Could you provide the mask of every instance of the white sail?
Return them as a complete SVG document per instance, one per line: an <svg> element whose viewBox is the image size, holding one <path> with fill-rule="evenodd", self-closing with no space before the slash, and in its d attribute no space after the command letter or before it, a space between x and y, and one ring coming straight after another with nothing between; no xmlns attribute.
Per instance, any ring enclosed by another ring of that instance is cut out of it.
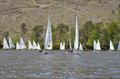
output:
<svg viewBox="0 0 120 79"><path fill-rule="evenodd" d="M30 40L28 42L28 49L32 49L32 44Z"/></svg>
<svg viewBox="0 0 120 79"><path fill-rule="evenodd" d="M20 49L20 46L18 42L16 44L16 49Z"/></svg>
<svg viewBox="0 0 120 79"><path fill-rule="evenodd" d="M101 48L99 40L98 39L97 44L96 50L101 50Z"/></svg>
<svg viewBox="0 0 120 79"><path fill-rule="evenodd" d="M4 37L3 42L3 49L9 49L9 46L7 41Z"/></svg>
<svg viewBox="0 0 120 79"><path fill-rule="evenodd" d="M72 48L72 46L70 38L69 40L69 46L71 50Z"/></svg>
<svg viewBox="0 0 120 79"><path fill-rule="evenodd" d="M33 41L33 49L37 49L37 43L36 45L35 41Z"/></svg>
<svg viewBox="0 0 120 79"><path fill-rule="evenodd" d="M110 39L110 50L114 50L114 47L112 41Z"/></svg>
<svg viewBox="0 0 120 79"><path fill-rule="evenodd" d="M74 49L78 49L79 45L79 31L77 18L76 16L76 23L75 32L75 36L74 45Z"/></svg>
<svg viewBox="0 0 120 79"><path fill-rule="evenodd" d="M120 42L119 40L118 49L119 51L120 49Z"/></svg>
<svg viewBox="0 0 120 79"><path fill-rule="evenodd" d="M65 50L65 42L60 42L60 50Z"/></svg>
<svg viewBox="0 0 120 79"><path fill-rule="evenodd" d="M9 46L11 49L15 48L15 46L11 38L9 36L8 40Z"/></svg>
<svg viewBox="0 0 120 79"><path fill-rule="evenodd" d="M81 50L82 52L83 48L81 43L80 42L79 49L80 50Z"/></svg>
<svg viewBox="0 0 120 79"><path fill-rule="evenodd" d="M97 47L97 43L94 39L94 42L93 47L95 51Z"/></svg>
<svg viewBox="0 0 120 79"><path fill-rule="evenodd" d="M48 50L51 50L53 48L52 43L52 35L51 26L50 17L48 20L48 24L47 27L48 25L45 38L45 46L44 44L45 47L44 48Z"/></svg>
<svg viewBox="0 0 120 79"><path fill-rule="evenodd" d="M26 46L24 41L22 37L20 37L20 44L19 42L20 49L26 49Z"/></svg>
<svg viewBox="0 0 120 79"><path fill-rule="evenodd" d="M38 48L36 49L41 50L40 44L38 42L37 47Z"/></svg>

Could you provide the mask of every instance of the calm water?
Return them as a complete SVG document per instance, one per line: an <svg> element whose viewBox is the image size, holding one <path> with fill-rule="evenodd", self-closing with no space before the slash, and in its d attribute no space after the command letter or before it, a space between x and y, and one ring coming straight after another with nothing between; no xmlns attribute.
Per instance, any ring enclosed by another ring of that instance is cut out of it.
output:
<svg viewBox="0 0 120 79"><path fill-rule="evenodd" d="M47 52L51 54L48 54L46 55L36 51L1 51L0 54L0 79L120 79L120 51L116 51L112 52L112 51L101 52L97 52L87 51L77 54L64 54L67 52L59 51L53 51Z"/></svg>

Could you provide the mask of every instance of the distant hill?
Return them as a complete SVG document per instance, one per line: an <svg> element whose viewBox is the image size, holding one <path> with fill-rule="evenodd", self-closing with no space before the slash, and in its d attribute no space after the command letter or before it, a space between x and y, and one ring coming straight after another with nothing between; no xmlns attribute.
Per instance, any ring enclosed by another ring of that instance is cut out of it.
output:
<svg viewBox="0 0 120 79"><path fill-rule="evenodd" d="M46 26L47 23L47 19L49 15L52 21L53 25L56 25L62 22L66 24L71 27L74 27L75 23L75 16L78 16L79 22L80 25L84 24L86 21L90 20L94 22L107 21L111 21L115 14L118 9L120 2L120 0L0 0L0 35L4 34L2 33L8 31L9 32L11 36L19 35L21 32L20 27L22 23L25 23L28 31L27 32L26 36L30 36L29 35L31 31L30 30L36 25L42 25Z"/></svg>

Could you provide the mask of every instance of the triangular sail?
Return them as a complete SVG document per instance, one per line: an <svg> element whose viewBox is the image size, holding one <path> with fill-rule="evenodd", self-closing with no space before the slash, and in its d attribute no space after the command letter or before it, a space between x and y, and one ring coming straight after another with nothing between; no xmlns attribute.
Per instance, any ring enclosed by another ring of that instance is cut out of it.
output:
<svg viewBox="0 0 120 79"><path fill-rule="evenodd" d="M75 36L74 45L74 49L78 49L79 45L79 31L77 18L76 16L76 23L75 32Z"/></svg>
<svg viewBox="0 0 120 79"><path fill-rule="evenodd" d="M4 37L3 42L3 49L9 49L9 46L7 41Z"/></svg>
<svg viewBox="0 0 120 79"><path fill-rule="evenodd" d="M16 49L20 49L20 46L18 42L16 44Z"/></svg>
<svg viewBox="0 0 120 79"><path fill-rule="evenodd" d="M114 50L114 47L112 41L110 39L110 50Z"/></svg>
<svg viewBox="0 0 120 79"><path fill-rule="evenodd" d="M69 46L71 50L72 48L72 46L70 38L69 40Z"/></svg>
<svg viewBox="0 0 120 79"><path fill-rule="evenodd" d="M120 42L119 40L118 49L119 51L120 49Z"/></svg>
<svg viewBox="0 0 120 79"><path fill-rule="evenodd" d="M11 38L10 37L8 38L9 46L11 49L15 48L15 46Z"/></svg>
<svg viewBox="0 0 120 79"><path fill-rule="evenodd" d="M99 40L97 42L97 46L96 50L101 50L101 48Z"/></svg>
<svg viewBox="0 0 120 79"><path fill-rule="evenodd" d="M53 48L52 43L52 35L51 26L50 18L48 19L48 23L47 27L48 25L45 38L45 46L44 44L45 47L43 48L50 50Z"/></svg>
<svg viewBox="0 0 120 79"><path fill-rule="evenodd" d="M33 47L31 41L29 39L28 44L28 49L32 49Z"/></svg>
<svg viewBox="0 0 120 79"><path fill-rule="evenodd" d="M97 42L94 40L93 47L95 51L97 47Z"/></svg>
<svg viewBox="0 0 120 79"><path fill-rule="evenodd" d="M36 49L41 50L40 44L38 42L37 47L38 48Z"/></svg>
<svg viewBox="0 0 120 79"><path fill-rule="evenodd" d="M20 37L20 41L19 46L20 44L20 49L26 49L26 46L24 41L22 37Z"/></svg>
<svg viewBox="0 0 120 79"><path fill-rule="evenodd" d="M80 50L81 50L82 52L83 48L81 43L80 42L79 49Z"/></svg>
<svg viewBox="0 0 120 79"><path fill-rule="evenodd" d="M60 42L60 50L65 50L65 42Z"/></svg>
<svg viewBox="0 0 120 79"><path fill-rule="evenodd" d="M36 45L35 41L33 41L33 49L37 49L37 43Z"/></svg>

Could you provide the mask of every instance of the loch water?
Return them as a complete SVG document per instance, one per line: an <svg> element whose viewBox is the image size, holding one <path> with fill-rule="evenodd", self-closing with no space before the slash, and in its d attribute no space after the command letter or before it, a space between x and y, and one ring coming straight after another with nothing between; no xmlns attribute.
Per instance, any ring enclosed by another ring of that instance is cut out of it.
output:
<svg viewBox="0 0 120 79"><path fill-rule="evenodd" d="M91 51L86 51L80 52L79 50L76 54L68 53L66 52L68 51L47 51L47 53L36 51L29 51L25 50L17 51L13 50L10 50L6 51L0 51L0 79L120 79L120 51L99 51L95 52Z"/></svg>

